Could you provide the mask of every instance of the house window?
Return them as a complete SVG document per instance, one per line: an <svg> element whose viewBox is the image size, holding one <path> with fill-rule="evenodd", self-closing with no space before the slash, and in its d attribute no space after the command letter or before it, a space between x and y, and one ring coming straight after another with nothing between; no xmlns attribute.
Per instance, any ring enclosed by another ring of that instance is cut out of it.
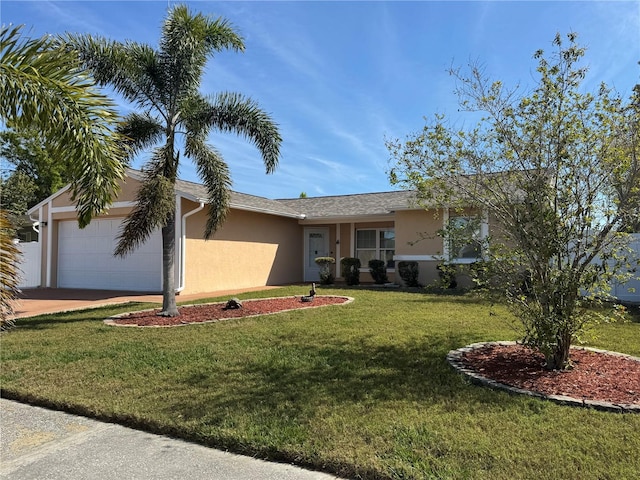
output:
<svg viewBox="0 0 640 480"><path fill-rule="evenodd" d="M460 260L475 260L482 257L482 224L480 218L459 216L450 218L447 234L449 257L451 261Z"/></svg>
<svg viewBox="0 0 640 480"><path fill-rule="evenodd" d="M356 231L356 257L360 259L362 268L368 268L368 263L370 260L377 259L385 261L388 269L395 269L395 263L393 259L395 252L395 234L394 229L389 228L385 229L362 229Z"/></svg>

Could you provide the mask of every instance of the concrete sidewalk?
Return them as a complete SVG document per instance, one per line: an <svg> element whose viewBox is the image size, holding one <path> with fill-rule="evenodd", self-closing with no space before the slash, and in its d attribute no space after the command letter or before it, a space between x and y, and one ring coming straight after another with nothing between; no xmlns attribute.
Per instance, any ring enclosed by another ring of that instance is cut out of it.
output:
<svg viewBox="0 0 640 480"><path fill-rule="evenodd" d="M159 435L155 435L112 424L20 403L0 398L0 478L16 480L54 479L59 480L147 479L160 480L249 480L253 479L276 480L329 480L338 478L327 474L305 470L291 465L267 462L248 457L228 453Z"/></svg>

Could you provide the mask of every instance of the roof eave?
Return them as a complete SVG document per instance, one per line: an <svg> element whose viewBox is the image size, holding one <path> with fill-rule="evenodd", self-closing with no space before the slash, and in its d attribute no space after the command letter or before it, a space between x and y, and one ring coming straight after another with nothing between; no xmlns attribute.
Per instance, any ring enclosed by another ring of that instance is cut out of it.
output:
<svg viewBox="0 0 640 480"><path fill-rule="evenodd" d="M303 214L284 212L274 210L265 208L258 208L250 206L243 205L231 202L230 207L234 209L253 212L260 213L270 214L271 215L302 220L307 217Z"/></svg>
<svg viewBox="0 0 640 480"><path fill-rule="evenodd" d="M396 218L393 213L387 214L354 215L346 216L337 216L315 217L308 217L300 221L299 223L304 225L323 224L348 223L382 222L385 221L392 221Z"/></svg>

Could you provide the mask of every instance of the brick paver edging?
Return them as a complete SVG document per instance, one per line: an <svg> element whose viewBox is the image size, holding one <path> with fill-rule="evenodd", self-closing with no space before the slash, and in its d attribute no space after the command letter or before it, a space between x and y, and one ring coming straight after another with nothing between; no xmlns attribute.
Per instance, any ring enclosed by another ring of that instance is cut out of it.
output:
<svg viewBox="0 0 640 480"><path fill-rule="evenodd" d="M502 389L514 394L519 394L537 398L546 399L563 405L592 408L599 410L614 412L640 413L640 405L630 404L617 404L609 402L581 399L560 395L548 395L538 392L519 388L504 384L481 375L466 366L462 361L463 354L482 347L496 345L501 345L505 346L518 344L517 342L509 341L500 341L496 342L484 342L471 344L465 347L450 351L447 356L447 360L455 369L469 378L471 382L482 386L486 386L495 389ZM640 358L625 354L598 349L585 347L571 347L594 352L623 357L633 361L640 362Z"/></svg>

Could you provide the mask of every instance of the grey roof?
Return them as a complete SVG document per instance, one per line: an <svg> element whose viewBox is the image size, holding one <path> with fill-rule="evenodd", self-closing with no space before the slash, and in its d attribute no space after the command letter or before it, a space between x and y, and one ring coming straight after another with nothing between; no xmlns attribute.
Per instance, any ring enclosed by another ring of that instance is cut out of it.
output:
<svg viewBox="0 0 640 480"><path fill-rule="evenodd" d="M403 210L416 208L414 203L415 195L413 191L393 191L387 192L306 198L276 200L280 203L303 212L307 219L335 218L342 217L388 215L397 210Z"/></svg>
<svg viewBox="0 0 640 480"><path fill-rule="evenodd" d="M364 216L374 216L389 215L396 211L416 208L415 203L415 193L410 191L399 191L319 197L286 199L272 199L241 193L233 191L231 195L231 208L268 213L275 215L299 218L316 219ZM208 194L205 186L201 184L182 180L176 180L176 191L186 197L199 202L208 203ZM134 178L141 179L141 172L129 169L128 174Z"/></svg>
<svg viewBox="0 0 640 480"><path fill-rule="evenodd" d="M301 218L302 216L301 212L294 209L277 201L257 196L231 191L230 207L233 208L243 210L255 211L282 216ZM208 203L208 193L204 185L177 179L176 184L177 192L201 202Z"/></svg>

